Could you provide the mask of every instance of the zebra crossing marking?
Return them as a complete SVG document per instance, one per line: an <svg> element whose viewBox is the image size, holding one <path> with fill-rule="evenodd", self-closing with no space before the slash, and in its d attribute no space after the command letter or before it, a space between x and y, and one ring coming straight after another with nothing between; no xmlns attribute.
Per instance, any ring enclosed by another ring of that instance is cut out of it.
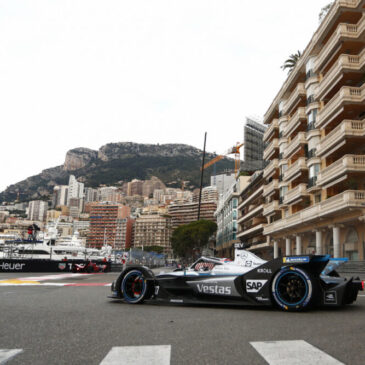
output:
<svg viewBox="0 0 365 365"><path fill-rule="evenodd" d="M133 346L113 347L99 365L147 365L145 364L154 365L170 365L171 349L171 345L161 345L157 346Z"/></svg>
<svg viewBox="0 0 365 365"><path fill-rule="evenodd" d="M23 352L23 350L21 349L0 349L0 365L2 365L4 364L13 358L17 355Z"/></svg>
<svg viewBox="0 0 365 365"><path fill-rule="evenodd" d="M269 365L282 365L286 364L295 365L345 365L331 356L315 347L303 340L293 340L291 341L277 341L249 342L261 356L266 360Z"/></svg>

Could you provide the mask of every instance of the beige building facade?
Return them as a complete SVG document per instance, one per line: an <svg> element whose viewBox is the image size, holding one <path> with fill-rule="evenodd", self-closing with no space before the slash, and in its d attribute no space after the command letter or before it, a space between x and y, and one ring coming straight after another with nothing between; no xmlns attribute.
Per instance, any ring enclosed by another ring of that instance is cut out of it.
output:
<svg viewBox="0 0 365 365"><path fill-rule="evenodd" d="M313 253L322 254L330 254L335 257L347 257L353 260L365 260L365 59L365 0L336 0L272 103L263 120L268 127L263 137L267 145L263 157L270 162L264 171L264 190L271 190L265 196L264 214L267 220L263 233L267 236L275 256L281 255Z"/></svg>

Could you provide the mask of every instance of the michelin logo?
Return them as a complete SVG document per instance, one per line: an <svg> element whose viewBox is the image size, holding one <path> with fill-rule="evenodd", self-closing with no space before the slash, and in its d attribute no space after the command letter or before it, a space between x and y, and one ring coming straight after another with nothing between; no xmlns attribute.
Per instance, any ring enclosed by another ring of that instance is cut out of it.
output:
<svg viewBox="0 0 365 365"><path fill-rule="evenodd" d="M306 263L310 261L308 256L301 256L297 257L283 257L283 263Z"/></svg>
<svg viewBox="0 0 365 365"><path fill-rule="evenodd" d="M257 293L261 290L268 280L247 280L246 283L246 292L249 293Z"/></svg>

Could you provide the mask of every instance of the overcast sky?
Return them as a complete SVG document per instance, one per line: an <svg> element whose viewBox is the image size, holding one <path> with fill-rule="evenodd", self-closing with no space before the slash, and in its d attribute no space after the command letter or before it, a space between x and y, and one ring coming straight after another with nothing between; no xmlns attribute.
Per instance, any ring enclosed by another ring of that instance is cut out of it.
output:
<svg viewBox="0 0 365 365"><path fill-rule="evenodd" d="M202 149L205 130L207 132L207 151L221 153L243 138L243 123L246 116L263 116L287 76L280 68L287 56L305 48L318 25L318 13L330 0L282 0L278 1L260 0L27 0L0 0L0 117L1 129L0 152L0 192L9 185L63 163L67 150L78 147L97 149L106 143L130 141L141 143L185 143Z"/></svg>

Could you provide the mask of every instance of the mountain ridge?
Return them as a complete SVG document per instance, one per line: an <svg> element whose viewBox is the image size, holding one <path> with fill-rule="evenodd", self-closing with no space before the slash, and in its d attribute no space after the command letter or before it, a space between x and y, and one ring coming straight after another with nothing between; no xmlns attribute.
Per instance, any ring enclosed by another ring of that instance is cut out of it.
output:
<svg viewBox="0 0 365 365"><path fill-rule="evenodd" d="M96 187L101 184L110 185L118 184L122 181L130 181L135 178L143 180L148 179L152 176L159 177L168 187L181 187L182 181L190 181L189 188L198 187L200 182L200 171L202 155L202 150L186 144L141 144L130 142L107 143L96 150L80 147L67 151L64 164L59 166L48 168L38 174L11 185L0 193L0 202L17 200L18 195L20 201L40 199L48 199L51 194L55 185L63 185L68 184L69 174L75 175L78 180L84 182L85 186ZM233 159L225 157L215 165L217 173L234 168ZM204 181L205 185L209 184L210 175L213 171L213 167L209 167L205 172ZM206 157L206 162L218 155L207 152Z"/></svg>

